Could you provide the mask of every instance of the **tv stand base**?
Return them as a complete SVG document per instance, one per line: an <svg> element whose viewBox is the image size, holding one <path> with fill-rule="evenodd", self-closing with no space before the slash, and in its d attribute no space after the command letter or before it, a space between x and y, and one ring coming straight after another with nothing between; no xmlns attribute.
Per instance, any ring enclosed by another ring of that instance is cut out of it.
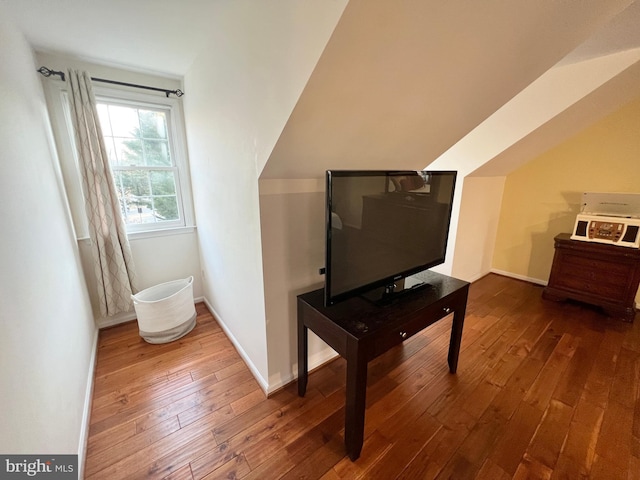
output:
<svg viewBox="0 0 640 480"><path fill-rule="evenodd" d="M297 296L298 322L298 396L305 396L308 377L308 350L307 338L309 328L346 360L345 444L347 453L353 462L360 456L363 442L366 393L367 369L368 362L434 323L453 313L453 317L448 356L448 366L451 373L456 373L469 287L469 283L430 271L426 282L433 288L420 288L414 291L415 295L403 295L389 307L381 307L359 297L355 297L328 307L324 306L324 291L321 289Z"/></svg>
<svg viewBox="0 0 640 480"><path fill-rule="evenodd" d="M361 295L362 297L378 306L387 306L393 304L406 296L419 292L425 289L435 288L430 284L425 282L421 282L410 287L395 291L396 286L395 284L389 285L381 289L375 289L369 292L367 292Z"/></svg>

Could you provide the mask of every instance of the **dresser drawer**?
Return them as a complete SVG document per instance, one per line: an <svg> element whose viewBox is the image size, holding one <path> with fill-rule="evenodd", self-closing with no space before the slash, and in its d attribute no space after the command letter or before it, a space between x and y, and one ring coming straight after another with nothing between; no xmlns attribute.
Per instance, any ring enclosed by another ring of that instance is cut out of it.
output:
<svg viewBox="0 0 640 480"><path fill-rule="evenodd" d="M578 255L570 254L563 252L562 257L562 265L564 269L581 269L581 271L588 271L594 274L598 274L600 272L612 275L620 275L627 278L631 269L629 264L613 262L608 260L596 259Z"/></svg>
<svg viewBox="0 0 640 480"><path fill-rule="evenodd" d="M614 289L624 289L632 272L631 267L624 265L615 265L621 268L601 269L594 269L584 265L577 264L563 263L558 267L558 281L562 282L563 279L570 280L573 286L577 282L582 282L586 284L595 284L607 290Z"/></svg>
<svg viewBox="0 0 640 480"><path fill-rule="evenodd" d="M554 286L561 288L565 288L580 292L588 293L597 296L613 300L623 300L626 292L626 286L624 282L616 284L607 282L602 279L596 277L590 279L583 276L579 276L564 274L554 282Z"/></svg>

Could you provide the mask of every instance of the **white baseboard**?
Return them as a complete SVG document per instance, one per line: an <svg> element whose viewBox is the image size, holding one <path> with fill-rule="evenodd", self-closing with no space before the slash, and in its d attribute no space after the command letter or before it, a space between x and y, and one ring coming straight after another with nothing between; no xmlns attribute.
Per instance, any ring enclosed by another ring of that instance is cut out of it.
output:
<svg viewBox="0 0 640 480"><path fill-rule="evenodd" d="M131 321L136 319L136 314L134 310L129 312L125 312L109 317L96 318L96 324L99 330L101 329L117 325Z"/></svg>
<svg viewBox="0 0 640 480"><path fill-rule="evenodd" d="M496 274L516 279L521 280L540 285L545 286L548 284L548 281L513 273L511 272L501 270L492 268L490 271L492 273L496 273Z"/></svg>
<svg viewBox="0 0 640 480"><path fill-rule="evenodd" d="M509 277L530 282L536 284L544 286L548 286L548 281L534 278L521 275L501 270L495 269L491 269L491 273L495 273L500 275ZM636 309L640 309L640 302L635 302Z"/></svg>
<svg viewBox="0 0 640 480"><path fill-rule="evenodd" d="M221 317L212 306L205 296L203 300L207 307L214 316L227 337L232 343L249 369L263 391L267 396L269 392L269 386L267 381L262 376L240 344L234 336Z"/></svg>
<svg viewBox="0 0 640 480"><path fill-rule="evenodd" d="M97 358L97 354L99 330L96 328L93 340L92 350L89 365L84 405L82 415L78 452L78 478L83 478L88 442L90 418L93 396L94 376Z"/></svg>
<svg viewBox="0 0 640 480"><path fill-rule="evenodd" d="M242 347L226 325L221 317L211 305L205 297L203 301L234 346L264 392L266 396L270 395L293 381L297 378L297 362L292 365L292 371L289 375L274 379L270 378L269 381L265 380L260 373ZM311 371L336 358L338 355L333 349L327 347L310 356L308 360L308 370Z"/></svg>
<svg viewBox="0 0 640 480"><path fill-rule="evenodd" d="M464 278L465 281L472 283L487 275L487 273L479 273L469 278ZM496 271L495 273L497 273Z"/></svg>
<svg viewBox="0 0 640 480"><path fill-rule="evenodd" d="M312 355L308 359L308 371L310 372L335 359L340 355L328 346ZM288 376L282 377L276 379L270 378L270 382L267 394L269 395L284 387L297 379L297 372L298 364L297 362L292 365L292 371Z"/></svg>

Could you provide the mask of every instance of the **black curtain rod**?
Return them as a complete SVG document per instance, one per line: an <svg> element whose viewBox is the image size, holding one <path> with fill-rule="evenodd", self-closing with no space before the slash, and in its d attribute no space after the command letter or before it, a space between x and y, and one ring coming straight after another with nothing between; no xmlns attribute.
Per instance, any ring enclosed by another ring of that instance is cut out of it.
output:
<svg viewBox="0 0 640 480"><path fill-rule="evenodd" d="M98 82L119 85L150 90L164 92L167 98L168 98L171 93L179 97L184 96L184 93L181 89L171 90L148 86L117 81L99 78L91 77L91 80ZM66 81L65 73L61 71L55 71L43 66L36 71L46 77L55 76L59 76L62 81Z"/></svg>

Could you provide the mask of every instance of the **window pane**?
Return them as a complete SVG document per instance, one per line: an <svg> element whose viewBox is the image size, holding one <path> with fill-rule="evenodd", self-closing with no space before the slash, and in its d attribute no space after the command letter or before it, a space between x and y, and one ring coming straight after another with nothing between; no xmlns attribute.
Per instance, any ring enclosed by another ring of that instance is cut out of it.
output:
<svg viewBox="0 0 640 480"><path fill-rule="evenodd" d="M114 170L114 178L123 215L127 224L153 223L180 219L177 196L175 175L173 171L135 170L119 170Z"/></svg>
<svg viewBox="0 0 640 480"><path fill-rule="evenodd" d="M112 132L109 117L108 110L108 106L104 104L97 104L97 110L102 132L104 136L112 136Z"/></svg>
<svg viewBox="0 0 640 480"><path fill-rule="evenodd" d="M151 171L150 174L151 188L153 195L175 195L176 193L174 175L173 171Z"/></svg>
<svg viewBox="0 0 640 480"><path fill-rule="evenodd" d="M144 138L152 138L167 139L167 131L165 114L162 112L143 110L139 110L141 136Z"/></svg>
<svg viewBox="0 0 640 480"><path fill-rule="evenodd" d="M127 138L119 138L117 137L112 139L114 141L117 159L117 164L124 166L137 166L145 164L143 150L142 140Z"/></svg>
<svg viewBox="0 0 640 480"><path fill-rule="evenodd" d="M149 182L149 175L147 171L139 170L129 170L127 171L116 171L114 175L116 184L126 199L133 197L138 197L147 196L151 194Z"/></svg>
<svg viewBox="0 0 640 480"><path fill-rule="evenodd" d="M140 128L137 109L128 107L109 105L108 109L112 130L112 135L120 137L140 137Z"/></svg>
<svg viewBox="0 0 640 480"><path fill-rule="evenodd" d="M108 159L110 164L113 165L117 164L118 162L116 151L113 140L113 138L105 136L104 139L105 146Z"/></svg>
<svg viewBox="0 0 640 480"><path fill-rule="evenodd" d="M134 224L151 223L155 222L155 217L152 208L152 199L149 197L128 196L125 203L126 207L124 214L126 224Z"/></svg>
<svg viewBox="0 0 640 480"><path fill-rule="evenodd" d="M144 148L144 154L147 166L171 166L171 161L169 153L168 142L165 140L143 140Z"/></svg>
<svg viewBox="0 0 640 480"><path fill-rule="evenodd" d="M179 218L177 200L176 196L167 196L163 197L154 197L154 207L156 215L156 221L161 221L178 220Z"/></svg>

